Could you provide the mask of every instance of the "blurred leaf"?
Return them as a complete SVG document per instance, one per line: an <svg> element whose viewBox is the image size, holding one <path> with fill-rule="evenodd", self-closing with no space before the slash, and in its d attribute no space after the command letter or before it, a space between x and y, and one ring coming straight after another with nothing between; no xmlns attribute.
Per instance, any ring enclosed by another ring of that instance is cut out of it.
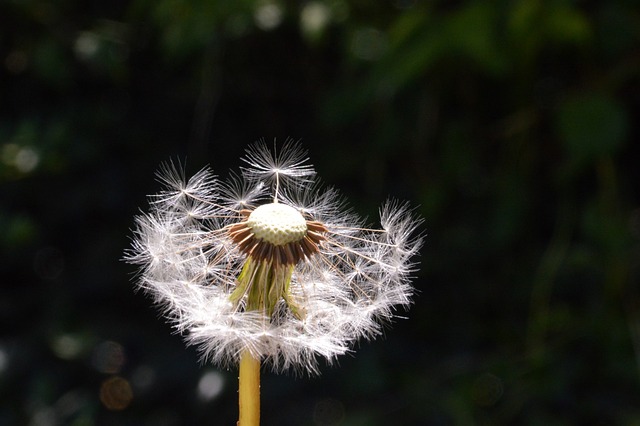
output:
<svg viewBox="0 0 640 426"><path fill-rule="evenodd" d="M372 67L367 78L358 80L354 84L335 94L333 98L329 98L325 111L329 120L337 122L351 119L359 111L366 110L366 105L379 100L387 100L425 76L440 62L451 61L450 67L461 69L468 67L476 68L491 75L503 74L509 68L509 62L504 54L497 29L499 16L497 6L491 3L477 1L468 3L453 11L440 17L429 13L425 10L399 15L392 23L387 33L390 43L390 49Z"/></svg>
<svg viewBox="0 0 640 426"><path fill-rule="evenodd" d="M469 62L491 73L505 71L506 61L502 54L497 31L497 11L495 5L485 2L471 2L438 20L423 14L422 19L412 16L408 18L400 17L393 28L394 39L409 41L405 46L398 45L397 51L392 51L382 66L385 75L394 87L403 87L428 70L435 61L444 58L459 58L458 64ZM396 28L405 24L407 20L418 33L419 37L408 37Z"/></svg>
<svg viewBox="0 0 640 426"><path fill-rule="evenodd" d="M397 48L408 41L417 34L421 33L421 30L427 25L433 25L433 17L429 11L421 9L416 10L411 10L397 17L391 24L388 30L390 44L390 48L393 49Z"/></svg>
<svg viewBox="0 0 640 426"><path fill-rule="evenodd" d="M543 48L551 46L555 47L567 45L580 45L589 40L592 32L590 24L584 14L576 8L559 1L543 2L536 0L520 0L513 3L508 13L507 26L511 43L515 49L514 54L527 60L535 58Z"/></svg>
<svg viewBox="0 0 640 426"><path fill-rule="evenodd" d="M72 80L71 67L71 57L65 49L65 47L52 38L43 38L33 52L33 60L34 70L41 79L53 87L61 89L68 87Z"/></svg>
<svg viewBox="0 0 640 426"><path fill-rule="evenodd" d="M561 4L556 3L556 6L547 12L546 25L550 39L554 41L580 44L586 42L591 35L591 26L582 12L565 4Z"/></svg>
<svg viewBox="0 0 640 426"><path fill-rule="evenodd" d="M507 63L502 51L503 47L497 32L498 24L498 11L497 6L489 2L477 2L470 2L470 3L452 15L447 24L444 35L445 39L445 52L449 53L460 54L464 57L470 59L482 69L490 73L497 74L505 71Z"/></svg>
<svg viewBox="0 0 640 426"><path fill-rule="evenodd" d="M38 234L37 223L29 216L16 214L18 215L4 216L0 216L0 239L1 247L9 252L13 252L19 248L22 248L32 243L37 238Z"/></svg>
<svg viewBox="0 0 640 426"><path fill-rule="evenodd" d="M608 205L604 205L598 200L592 200L584 208L582 219L582 225L584 233L592 242L597 243L593 246L603 252L609 253L613 256L618 257L627 250L629 246L629 238L627 218L622 219L614 214L610 209L614 206Z"/></svg>
<svg viewBox="0 0 640 426"><path fill-rule="evenodd" d="M131 15L139 19L147 19L150 15L161 39L163 53L168 55L173 59L184 59L211 43L223 30L227 29L240 19L250 15L256 5L255 1L245 0L230 2L215 2L204 0L197 0L186 2L171 0L152 1L146 0L136 0L131 6Z"/></svg>
<svg viewBox="0 0 640 426"><path fill-rule="evenodd" d="M633 51L637 46L640 41L640 31L638 31L638 18L630 4L626 5L620 2L607 2L602 4L601 8L596 17L596 21L598 28L598 37L594 42L599 48L602 54L609 60L614 60L622 54Z"/></svg>
<svg viewBox="0 0 640 426"><path fill-rule="evenodd" d="M629 128L628 120L624 110L617 101L607 96L595 93L581 93L566 100L559 108L557 112L557 123L560 139L572 160L579 165L592 162L601 157L615 154L622 147L626 140Z"/></svg>

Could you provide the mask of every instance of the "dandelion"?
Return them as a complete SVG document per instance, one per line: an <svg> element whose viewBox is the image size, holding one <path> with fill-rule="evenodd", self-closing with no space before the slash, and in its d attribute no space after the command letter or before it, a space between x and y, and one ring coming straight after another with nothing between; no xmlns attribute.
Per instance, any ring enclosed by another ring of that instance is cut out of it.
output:
<svg viewBox="0 0 640 426"><path fill-rule="evenodd" d="M198 347L204 359L223 367L240 366L240 425L259 424L259 368L266 363L276 372L291 370L313 374L318 373L318 359L325 359L329 364L338 356L349 352L358 339L376 337L393 317L396 307L409 307L413 290L409 280L415 269L414 258L423 240L415 231L420 221L405 203L387 202L380 210L381 229L373 229L348 209L336 190L321 188L304 150L288 141L279 152L269 150L263 142L248 148L240 173L221 181L206 168L187 180L179 168L171 164L165 165L157 174L165 189L150 199L150 212L137 217L135 235L127 260L141 266L138 287L149 293L188 343Z"/></svg>

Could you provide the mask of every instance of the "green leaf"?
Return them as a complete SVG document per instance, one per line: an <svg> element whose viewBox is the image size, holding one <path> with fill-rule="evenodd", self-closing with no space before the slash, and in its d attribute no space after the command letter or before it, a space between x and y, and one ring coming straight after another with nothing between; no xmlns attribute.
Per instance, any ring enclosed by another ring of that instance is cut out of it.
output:
<svg viewBox="0 0 640 426"><path fill-rule="evenodd" d="M588 163L604 156L615 154L624 143L627 137L629 124L623 108L617 101L604 95L592 93L578 95L567 100L559 107L557 114L557 123L559 135L564 147L575 162L582 163Z"/></svg>

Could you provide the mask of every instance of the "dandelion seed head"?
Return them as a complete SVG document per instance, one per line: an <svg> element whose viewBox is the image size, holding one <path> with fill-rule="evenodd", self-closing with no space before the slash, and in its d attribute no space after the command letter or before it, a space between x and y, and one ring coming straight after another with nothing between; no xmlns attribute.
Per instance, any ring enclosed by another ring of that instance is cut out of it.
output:
<svg viewBox="0 0 640 426"><path fill-rule="evenodd" d="M332 363L337 357L350 351L357 340L373 338L381 333L383 325L393 320L397 307L409 307L413 291L410 281L416 268L415 258L423 239L416 231L421 221L406 204L389 201L380 210L380 230L370 226L348 209L337 190L320 186L305 151L295 143L287 142L278 150L270 150L263 141L248 149L241 172L221 181L207 168L187 179L182 168L172 163L162 166L157 176L164 189L150 198L149 211L137 217L132 245L125 259L140 266L136 286L152 297L178 332L183 334L187 343L198 347L204 359L223 367L236 366L244 350L280 371L318 373L318 359Z"/></svg>
<svg viewBox="0 0 640 426"><path fill-rule="evenodd" d="M307 231L306 221L303 217L297 210L290 206L278 203L270 203L259 206L251 212L247 220L247 225L253 232L256 238L263 240L274 245L279 246L302 239Z"/></svg>

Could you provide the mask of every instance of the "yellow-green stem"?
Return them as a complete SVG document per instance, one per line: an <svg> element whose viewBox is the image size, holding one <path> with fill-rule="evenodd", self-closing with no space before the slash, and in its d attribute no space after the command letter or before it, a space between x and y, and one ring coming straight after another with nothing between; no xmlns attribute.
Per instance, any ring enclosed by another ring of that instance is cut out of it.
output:
<svg viewBox="0 0 640 426"><path fill-rule="evenodd" d="M270 259L257 260L249 255L237 279L237 286L230 296L230 300L237 306L246 296L245 311L258 311L267 318L271 317L278 302L283 298L296 317L301 315L301 310L295 305L290 294L290 287L294 266L289 264L276 264ZM260 358L254 358L249 351L245 350L241 357L239 368L239 415L238 426L259 426L260 416Z"/></svg>
<svg viewBox="0 0 640 426"><path fill-rule="evenodd" d="M260 360L255 358L246 350L241 357L239 369L239 417L238 426L258 426L260 422Z"/></svg>

